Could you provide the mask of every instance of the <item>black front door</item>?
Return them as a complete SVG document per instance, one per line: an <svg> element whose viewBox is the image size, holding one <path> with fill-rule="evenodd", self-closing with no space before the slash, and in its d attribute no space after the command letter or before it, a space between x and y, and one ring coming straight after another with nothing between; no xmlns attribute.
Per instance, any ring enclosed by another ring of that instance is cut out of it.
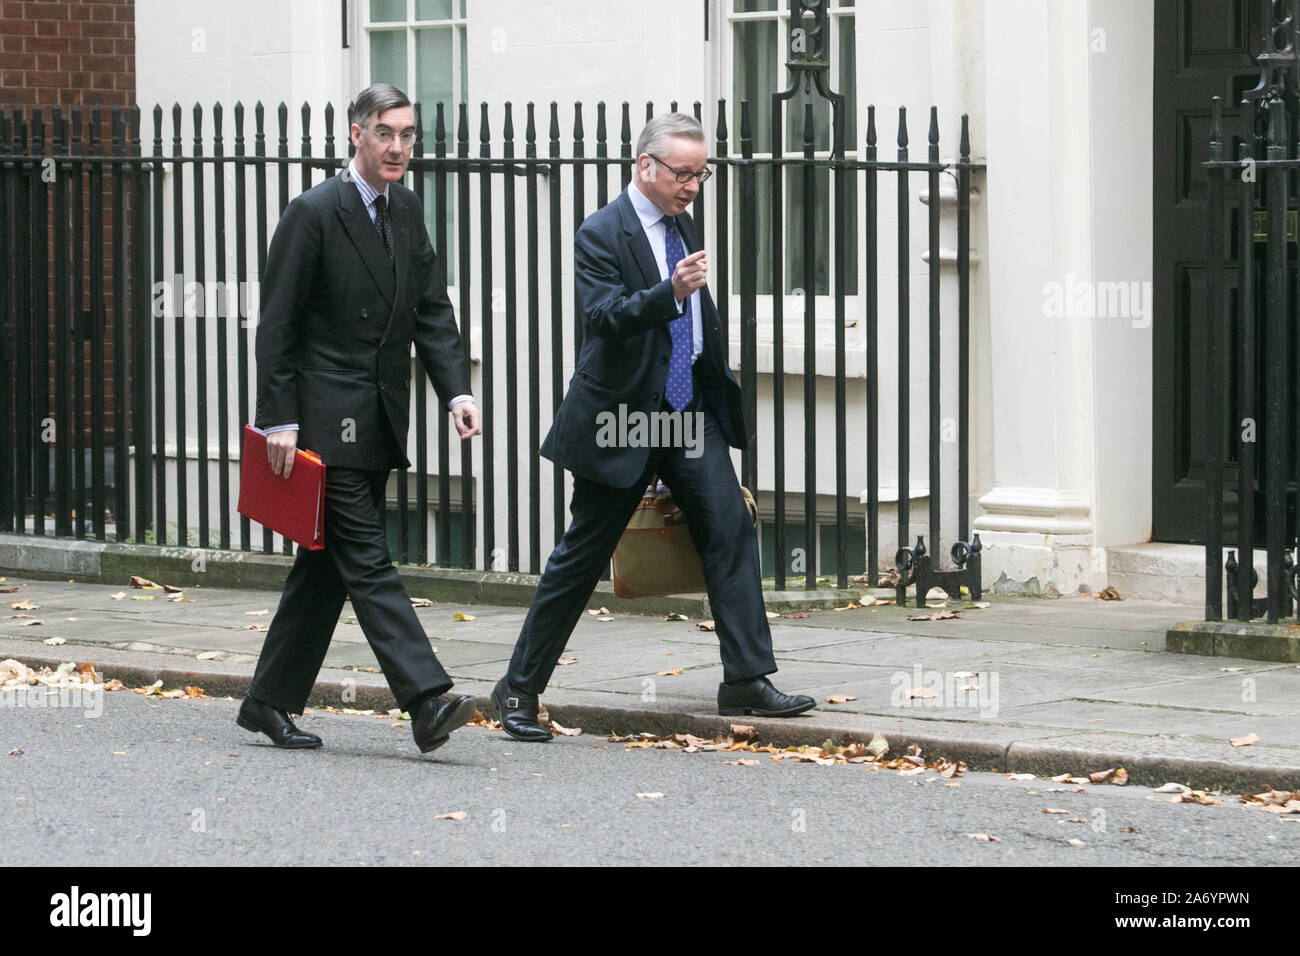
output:
<svg viewBox="0 0 1300 956"><path fill-rule="evenodd" d="M1235 382L1207 381L1204 350L1206 321L1206 175L1200 164L1208 158L1211 97L1221 96L1230 157L1235 144L1241 95L1257 85L1260 73L1251 46L1256 42L1255 15L1258 4L1249 0L1157 0L1155 9L1154 92L1154 264L1153 309L1154 358L1153 445L1153 538L1159 541L1204 543L1205 534L1204 447L1204 397L1207 386L1224 390L1230 424L1238 407ZM1236 325L1237 261L1229 261L1225 282ZM1235 490L1235 473L1230 472L1237 442L1229 441L1228 487ZM1225 223L1231 237L1238 231L1235 207ZM1230 260L1240 255L1234 238L1228 242ZM1230 176L1227 198L1236 198Z"/></svg>

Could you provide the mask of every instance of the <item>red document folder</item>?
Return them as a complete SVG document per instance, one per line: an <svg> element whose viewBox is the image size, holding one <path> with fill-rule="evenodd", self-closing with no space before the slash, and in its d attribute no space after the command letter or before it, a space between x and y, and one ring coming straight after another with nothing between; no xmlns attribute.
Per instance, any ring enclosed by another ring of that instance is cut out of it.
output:
<svg viewBox="0 0 1300 956"><path fill-rule="evenodd" d="M266 433L249 424L244 430L240 488L237 509L239 513L312 550L323 550L325 464L315 454L301 449L296 451L293 469L288 479L273 473L268 459Z"/></svg>

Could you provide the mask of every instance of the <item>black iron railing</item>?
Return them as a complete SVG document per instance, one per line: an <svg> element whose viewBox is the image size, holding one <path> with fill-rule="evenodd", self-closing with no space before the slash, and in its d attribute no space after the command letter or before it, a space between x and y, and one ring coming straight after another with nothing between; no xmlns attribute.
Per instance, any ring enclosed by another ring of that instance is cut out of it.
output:
<svg viewBox="0 0 1300 956"><path fill-rule="evenodd" d="M1300 3L1258 1L1255 45L1261 70L1259 83L1241 98L1235 150L1224 129L1222 99L1213 97L1207 176L1205 475L1207 528L1205 558L1205 618L1223 619L1226 571L1227 617L1247 621L1266 615L1269 624L1292 615L1297 592L1296 489L1300 489L1300 415L1290 408L1300 367L1300 334L1297 330L1296 245L1295 211L1300 148L1294 138L1300 130L1300 36L1297 29ZM1267 565L1264 596L1254 596L1260 579L1253 563L1261 526ZM1224 544L1236 544L1224 559Z"/></svg>
<svg viewBox="0 0 1300 956"><path fill-rule="evenodd" d="M252 405L255 286L276 220L292 197L340 169L335 110L327 105L319 133L307 104L300 109L298 155L289 155L289 109L281 103L271 132L261 103L251 110L193 107L188 125L181 107L153 108L148 138L138 109L109 116L111 146L101 140L99 110L0 110L0 297L5 313L0 345L0 530L190 547L289 552L290 546L236 514L238 438ZM925 160L910 158L905 110L899 110L896 155L884 158L871 107L859 156L845 159L841 102L832 102L831 148L819 150L809 82L774 95L772 143L782 144L782 100L802 129L802 155L755 156L750 104L742 101L732 135L726 103L719 100L711 120L716 175L692 210L711 248L712 284L727 340L739 336L738 376L759 436L740 458L742 482L768 500L775 585L816 587L819 573L844 587L855 570L899 567L902 583L965 585L978 595L978 539L969 534L970 201L974 173L965 116L955 158L942 159L937 110L930 111ZM494 131L487 103L479 111L476 152L468 107L460 104L453 125L441 103L419 125L409 180L426 205L431 238L447 266L465 345L475 356L485 426L478 474L470 445L453 448L447 414L431 407L423 369L413 368L412 468L396 475L393 541L397 560L536 573L565 525L565 476L536 454L581 343L569 270L572 234L584 218L628 184L632 172L632 115L626 102L615 117L597 103L594 144L586 139L584 107L575 103L569 143L562 147L558 104L543 119L530 102L521 113L507 102ZM912 395L912 219L925 223L928 394ZM929 521L917 528L910 512L913 409L925 403ZM905 547L920 529L937 550L945 501L955 529L957 576L941 581L923 544ZM861 402L847 395L848 306L860 311ZM896 427L882 429L880 378L892 359L897 372ZM881 316L881 263L895 245L897 308ZM955 257L941 248L941 197L955 193ZM802 415L803 469L787 455L786 410ZM833 394L832 456L818 438L819 396ZM881 511L881 462L899 490L893 521ZM770 370L760 370L759 305L770 311ZM807 291L794 315L783 296L787 263ZM829 176L834 226L818 225L819 177ZM803 322L802 360L788 360L785 330L792 319ZM881 236L882 194L896 193L895 236ZM787 248L788 208L801 218L799 249ZM834 372L814 375L817 351L833 349ZM833 473L834 521L817 507ZM787 544L801 538L805 564L792 572ZM912 201L917 178L929 194L924 220ZM823 567L815 543L830 533L836 545ZM787 376L803 376L801 401L786 397ZM816 269L829 261L832 283L819 295ZM760 250L758 220L765 213L771 248ZM772 276L759 276L760 252L770 255ZM865 528L861 546L849 546L851 526Z"/></svg>

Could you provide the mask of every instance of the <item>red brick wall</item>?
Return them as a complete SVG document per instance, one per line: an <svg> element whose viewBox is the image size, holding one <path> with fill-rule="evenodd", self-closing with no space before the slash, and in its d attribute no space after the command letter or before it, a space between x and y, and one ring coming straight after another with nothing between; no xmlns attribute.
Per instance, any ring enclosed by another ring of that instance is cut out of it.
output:
<svg viewBox="0 0 1300 956"><path fill-rule="evenodd" d="M8 105L92 105L129 107L135 103L135 65L134 0L63 0L59 2L32 2L28 0L0 0L0 103Z"/></svg>
<svg viewBox="0 0 1300 956"><path fill-rule="evenodd" d="M101 107L101 151L108 154L112 147L112 107L130 108L136 101L134 0L0 0L0 106L10 118L20 109L31 134L32 107L41 106L46 155L53 154L53 107L61 107L63 117L71 123L71 107L81 105L82 153L89 153L90 106ZM112 299L114 255L111 228L113 217L110 173L104 172L103 255L105 414L104 441L110 449L114 431L113 400L113 332L115 319ZM82 250L82 274L72 277L73 289L80 288L81 308L89 308L92 290L90 282L90 210L81 210L86 237ZM49 343L50 414L54 414L54 275L47 275ZM54 261L53 196L50 191L47 206L50 240L46 261L52 274ZM90 447L90 404L88 395L83 412L86 425L82 447ZM59 423L57 434L63 441L73 434L71 422ZM87 393L91 379L88 357L83 364ZM89 203L89 179L83 178L83 203ZM84 354L89 356L89 344L84 344Z"/></svg>

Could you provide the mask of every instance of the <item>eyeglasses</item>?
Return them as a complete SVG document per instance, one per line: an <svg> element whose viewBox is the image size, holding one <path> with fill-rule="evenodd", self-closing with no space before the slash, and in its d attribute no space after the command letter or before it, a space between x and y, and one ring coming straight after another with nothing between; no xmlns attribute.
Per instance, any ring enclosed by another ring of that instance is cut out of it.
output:
<svg viewBox="0 0 1300 956"><path fill-rule="evenodd" d="M381 125L371 133L384 146L390 145L395 137L394 131ZM411 149L417 135L414 130L407 130L396 136L399 140L403 149ZM368 126L366 131L370 131Z"/></svg>
<svg viewBox="0 0 1300 956"><path fill-rule="evenodd" d="M707 169L701 170L697 172L685 170L679 170L667 164L653 154L648 154L653 159L674 173L677 183L686 183L695 178L701 184L708 180L712 176L712 171Z"/></svg>

